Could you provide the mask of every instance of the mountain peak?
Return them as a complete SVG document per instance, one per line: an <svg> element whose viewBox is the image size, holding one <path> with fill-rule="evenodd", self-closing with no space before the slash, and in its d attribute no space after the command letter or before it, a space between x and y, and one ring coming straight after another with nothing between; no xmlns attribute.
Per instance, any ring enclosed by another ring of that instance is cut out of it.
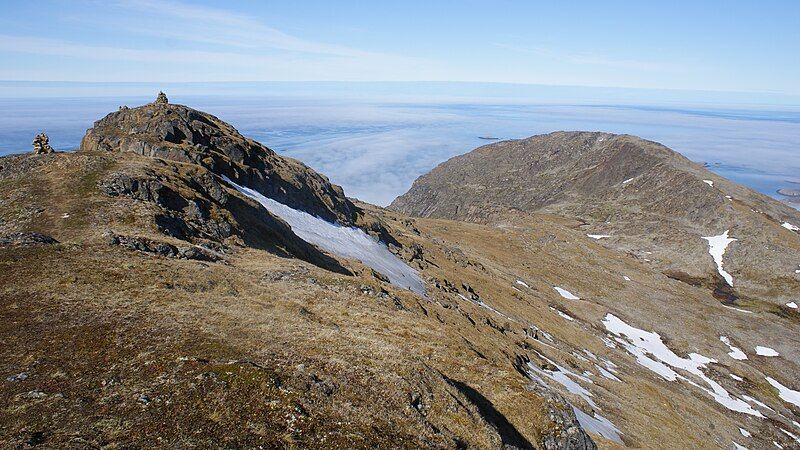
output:
<svg viewBox="0 0 800 450"><path fill-rule="evenodd" d="M231 125L210 114L182 105L169 103L161 92L156 102L133 108L123 107L99 120L85 133L80 146L81 151L131 152L148 157L200 165L218 175L227 177L291 207L339 223L352 224L355 219L353 205L345 196L341 187L330 183L328 179L296 160L281 156L262 144L242 135Z"/></svg>

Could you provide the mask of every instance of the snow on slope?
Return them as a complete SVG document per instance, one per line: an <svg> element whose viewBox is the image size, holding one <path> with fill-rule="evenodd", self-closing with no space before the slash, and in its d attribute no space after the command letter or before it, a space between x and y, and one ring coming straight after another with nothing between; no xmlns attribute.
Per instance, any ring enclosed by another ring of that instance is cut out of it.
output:
<svg viewBox="0 0 800 450"><path fill-rule="evenodd" d="M563 298L571 300L579 300L581 299L577 296L576 296L567 290L560 287L554 287L554 288Z"/></svg>
<svg viewBox="0 0 800 450"><path fill-rule="evenodd" d="M798 227L788 222L784 222L781 226L791 231L796 231L796 232L800 231L800 227Z"/></svg>
<svg viewBox="0 0 800 450"><path fill-rule="evenodd" d="M690 383L711 395L715 401L729 409L758 417L764 417L761 413L754 409L744 401L731 395L722 385L708 376L702 370L709 364L717 361L697 353L690 353L687 358L682 358L676 354L664 344L660 335L654 332L650 332L633 327L609 312L603 320L606 329L618 336L617 341L621 344L636 358L638 363L656 373L666 380L673 381L686 378L680 375L671 368L681 369L703 380L712 389L707 389L690 381Z"/></svg>
<svg viewBox="0 0 800 450"><path fill-rule="evenodd" d="M722 258L728 245L732 242L738 239L728 237L729 230L726 230L722 235L707 237L703 237L703 239L707 240L709 244L709 251L715 263L720 274L730 286L733 286L733 280L731 275L723 269L723 262Z"/></svg>
<svg viewBox="0 0 800 450"><path fill-rule="evenodd" d="M746 355L742 350L737 347L733 346L730 340L727 336L720 336L720 341L727 345L731 351L727 354L732 358L738 360L746 360L748 359Z"/></svg>
<svg viewBox="0 0 800 450"><path fill-rule="evenodd" d="M796 391L789 388L783 385L776 380L770 377L766 377L766 380L775 388L779 391L779 397L783 400L787 402L791 403L800 408L800 391Z"/></svg>
<svg viewBox="0 0 800 450"><path fill-rule="evenodd" d="M387 277L391 283L421 295L425 294L424 282L416 271L390 252L386 246L358 228L342 226L294 209L267 197L252 189L238 185L228 178L223 176L226 182L245 195L261 204L271 213L286 221L298 237L326 251L342 257L358 260Z"/></svg>

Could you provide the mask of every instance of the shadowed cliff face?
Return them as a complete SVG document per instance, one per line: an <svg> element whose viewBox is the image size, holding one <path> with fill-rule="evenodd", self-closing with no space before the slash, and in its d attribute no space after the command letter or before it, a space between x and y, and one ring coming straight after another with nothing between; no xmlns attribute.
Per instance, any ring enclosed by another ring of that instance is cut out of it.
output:
<svg viewBox="0 0 800 450"><path fill-rule="evenodd" d="M135 108L123 107L98 121L88 130L81 143L80 151L96 151L131 152L150 157L200 165L219 175L224 175L265 195L289 206L329 220L351 225L355 219L355 210L340 187L330 183L328 179L298 161L278 155L267 147L243 136L230 125L209 114L184 106L165 103L153 103Z"/></svg>
<svg viewBox="0 0 800 450"><path fill-rule="evenodd" d="M682 273L713 290L718 290L719 274L704 237L722 235L727 229L735 240L724 253L725 270L733 274L734 283L728 298L779 303L790 301L800 293L800 283L794 273L800 250L797 234L783 223L800 224L800 213L791 207L716 175L660 144L631 136L589 132L557 132L519 140L505 141L481 147L469 153L450 159L416 180L411 189L392 203L390 208L414 216L460 220L482 223L501 223L515 220L530 213L549 213L576 220L575 226L607 246L630 254L669 273Z"/></svg>

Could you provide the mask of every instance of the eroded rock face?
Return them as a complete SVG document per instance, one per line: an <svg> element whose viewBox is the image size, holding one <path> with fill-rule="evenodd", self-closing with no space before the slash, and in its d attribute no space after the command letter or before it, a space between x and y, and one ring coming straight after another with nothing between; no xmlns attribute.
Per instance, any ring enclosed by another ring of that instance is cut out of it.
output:
<svg viewBox="0 0 800 450"><path fill-rule="evenodd" d="M280 156L262 144L243 136L230 125L209 114L181 105L170 104L160 95L156 102L141 107L121 109L94 123L94 127L88 130L81 143L81 151L133 152L144 156L200 165L217 175L225 175L238 183L257 190L263 194L289 206L332 221L352 226L356 219L355 208L339 186L331 184L328 179L296 160ZM206 180L212 196L223 195L222 191Z"/></svg>

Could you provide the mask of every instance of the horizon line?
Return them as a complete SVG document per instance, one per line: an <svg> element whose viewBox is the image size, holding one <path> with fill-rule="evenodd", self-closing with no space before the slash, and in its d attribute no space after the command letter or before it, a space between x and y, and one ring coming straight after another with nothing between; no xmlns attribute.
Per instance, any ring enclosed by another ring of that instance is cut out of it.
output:
<svg viewBox="0 0 800 450"><path fill-rule="evenodd" d="M783 91L757 90L728 90L685 88L633 87L601 85L557 84L503 81L446 80L243 80L169 81L152 80L140 81L97 81L75 80L34 80L0 79L0 83L52 83L75 84L102 84L109 85L118 84L123 85L146 84L182 84L186 85L197 84L241 84L264 83L324 83L347 84L457 84L523 86L566 88L599 89L634 90L645 91L716 93L751 94L785 95L795 97L800 97L800 92L795 93Z"/></svg>

